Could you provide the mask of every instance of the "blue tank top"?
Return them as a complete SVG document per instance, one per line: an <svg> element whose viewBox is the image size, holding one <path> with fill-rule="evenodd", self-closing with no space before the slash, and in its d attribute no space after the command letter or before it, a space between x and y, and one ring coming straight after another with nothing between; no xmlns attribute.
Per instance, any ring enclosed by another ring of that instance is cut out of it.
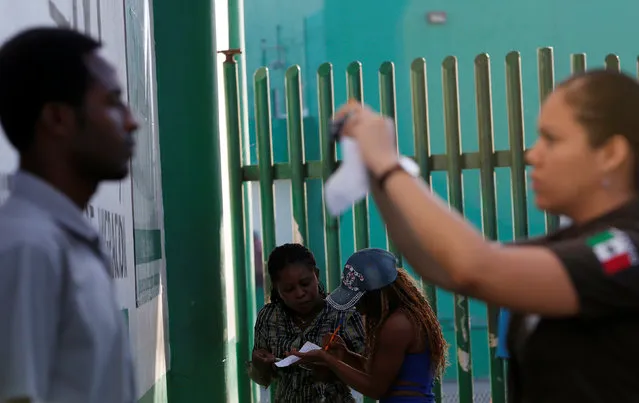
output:
<svg viewBox="0 0 639 403"><path fill-rule="evenodd" d="M425 352L413 354L406 354L398 375L396 380L388 393L401 391L418 392L420 396L391 396L381 399L379 403L435 403L435 397L433 391L434 378L430 356L430 352L427 348ZM409 382L411 384L405 385L396 383Z"/></svg>

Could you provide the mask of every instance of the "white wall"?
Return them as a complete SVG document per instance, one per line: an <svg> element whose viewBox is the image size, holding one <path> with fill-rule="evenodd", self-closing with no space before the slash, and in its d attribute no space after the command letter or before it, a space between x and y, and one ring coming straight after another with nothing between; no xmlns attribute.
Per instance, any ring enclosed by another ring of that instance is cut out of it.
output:
<svg viewBox="0 0 639 403"><path fill-rule="evenodd" d="M159 150L157 144L157 124L155 102L155 82L151 14L148 0L30 0L26 1L0 0L0 41L4 41L19 30L36 25L52 25L66 23L100 38L105 45L104 54L117 68L123 87L128 88L125 25L125 13L129 12L129 20L137 23L138 35L129 46L129 60L134 50L143 56L143 64L130 66L131 87L128 92L142 91L143 95L133 107L135 114L142 114L139 138L141 149L133 164L135 188L130 178L118 183L102 185L86 213L100 230L107 244L114 251L125 250L116 261L122 274L116 280L118 302L127 315L137 369L138 391L141 396L161 380L167 369L168 343L166 317L166 294L163 289L165 268L162 249L161 258L136 265L134 243L134 218L133 199L136 206L135 229L154 230L162 235L159 248L163 248L163 218L161 204L161 189L159 177ZM17 167L17 157L0 134L0 203L7 197L6 177ZM144 294L136 295L136 279L139 285L154 273L162 278L158 286L144 289ZM155 402L166 401L165 393L156 390Z"/></svg>

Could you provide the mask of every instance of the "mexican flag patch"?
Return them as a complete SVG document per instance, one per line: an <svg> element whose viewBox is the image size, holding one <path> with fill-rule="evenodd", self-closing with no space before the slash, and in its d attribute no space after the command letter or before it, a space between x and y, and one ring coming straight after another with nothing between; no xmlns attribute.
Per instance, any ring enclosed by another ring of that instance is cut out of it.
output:
<svg viewBox="0 0 639 403"><path fill-rule="evenodd" d="M626 234L616 229L612 229L597 234L587 239L587 243L592 249L597 258L601 264L605 273L611 275L624 270L637 264L638 260L636 248Z"/></svg>

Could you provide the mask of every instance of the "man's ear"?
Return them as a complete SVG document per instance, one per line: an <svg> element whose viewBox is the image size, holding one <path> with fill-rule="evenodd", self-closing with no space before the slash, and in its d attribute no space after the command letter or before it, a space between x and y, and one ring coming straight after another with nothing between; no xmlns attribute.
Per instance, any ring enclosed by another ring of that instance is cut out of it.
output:
<svg viewBox="0 0 639 403"><path fill-rule="evenodd" d="M74 131L75 127L77 124L77 111L71 106L59 103L46 103L43 108L40 117L40 125L47 132L62 137L67 136Z"/></svg>

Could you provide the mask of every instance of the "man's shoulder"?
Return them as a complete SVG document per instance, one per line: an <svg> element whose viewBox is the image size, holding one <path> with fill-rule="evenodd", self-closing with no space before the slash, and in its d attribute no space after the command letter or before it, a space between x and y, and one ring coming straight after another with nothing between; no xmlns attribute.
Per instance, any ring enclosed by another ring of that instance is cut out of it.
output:
<svg viewBox="0 0 639 403"><path fill-rule="evenodd" d="M50 249L59 249L63 233L52 218L46 213L27 201L23 201L19 199L10 197L0 208L0 255L5 251L20 247L25 248L31 248L46 251Z"/></svg>

